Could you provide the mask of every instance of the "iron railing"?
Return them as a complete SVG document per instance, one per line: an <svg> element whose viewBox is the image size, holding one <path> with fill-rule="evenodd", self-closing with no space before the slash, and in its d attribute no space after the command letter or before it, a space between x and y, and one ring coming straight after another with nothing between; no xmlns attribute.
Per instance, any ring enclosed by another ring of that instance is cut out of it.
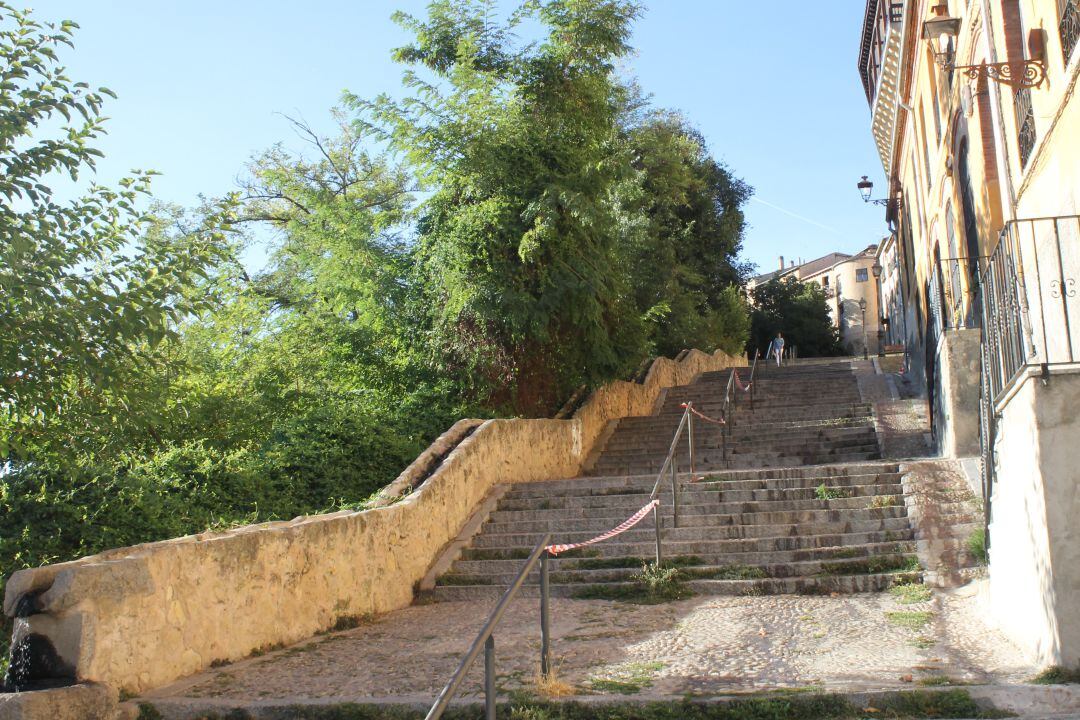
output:
<svg viewBox="0 0 1080 720"><path fill-rule="evenodd" d="M1014 107L1016 116L1019 153L1022 167L1026 167L1036 143L1036 130L1030 89L1025 87L1016 90L1014 96Z"/></svg>
<svg viewBox="0 0 1080 720"><path fill-rule="evenodd" d="M985 543L988 550L990 545L990 532L991 506L993 490L996 477L996 469L994 453L994 445L996 438L996 418L990 380L990 358L986 343L981 346L980 399L979 409L980 415L980 463L983 504L983 523Z"/></svg>
<svg viewBox="0 0 1080 720"><path fill-rule="evenodd" d="M1077 362L1080 357L1080 337L1075 330L1080 319L1080 301L1077 296L1077 278L1080 271L1080 215L1016 220L1006 225L981 277L984 333L983 342L986 347L990 396L996 404L1023 369L1030 366L1043 366L1048 373L1049 366Z"/></svg>
<svg viewBox="0 0 1080 720"><path fill-rule="evenodd" d="M1062 15L1059 25L1059 31L1063 55L1063 63L1067 67L1080 38L1080 4L1075 0L1066 0L1062 11Z"/></svg>
<svg viewBox="0 0 1080 720"><path fill-rule="evenodd" d="M442 716L478 655L483 649L485 662L485 720L496 720L495 659L494 631L506 610L535 566L540 563L541 605L541 671L546 676L550 671L549 566L549 554L547 549L551 539L551 533L547 533L536 546L513 582L505 592L492 612L448 683L440 693L427 715L425 720L438 720Z"/></svg>
<svg viewBox="0 0 1080 720"><path fill-rule="evenodd" d="M513 582L504 593L450 679L427 714L424 720L439 720L444 713L480 652L484 651L484 679L485 720L496 720L495 657L494 631L511 601L516 597L528 576L539 562L540 576L541 673L546 677L551 671L550 650L550 599L549 574L551 533L546 533L533 550ZM695 472L694 423L695 410L692 402L687 402L665 459L662 464L650 495L650 503L658 500L665 476L671 477L673 525L678 528L680 514L678 465L678 450L684 431L687 436L688 465L692 482ZM729 404L737 404L737 394L732 391L736 377L733 367L728 380L723 407L723 435L726 458L726 432L733 419L729 414ZM656 501L652 509L655 532L655 556L658 567L663 561L662 534L662 519L659 513L660 504Z"/></svg>
<svg viewBox="0 0 1080 720"><path fill-rule="evenodd" d="M979 263L986 260L985 255L974 258L959 257L938 260L934 265L930 281L930 291L931 311L935 314L938 327L942 330L979 327L981 320L981 313L978 281Z"/></svg>

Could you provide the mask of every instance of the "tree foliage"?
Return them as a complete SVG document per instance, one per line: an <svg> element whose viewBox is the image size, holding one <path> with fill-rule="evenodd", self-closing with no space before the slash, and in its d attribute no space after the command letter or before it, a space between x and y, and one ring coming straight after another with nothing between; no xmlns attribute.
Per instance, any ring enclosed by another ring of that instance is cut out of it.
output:
<svg viewBox="0 0 1080 720"><path fill-rule="evenodd" d="M654 352L671 357L684 348L721 349L733 354L741 353L749 333L749 314L739 288L748 269L737 261L746 225L742 209L752 190L709 155L703 137L680 116L669 113L655 113L627 130L636 174L633 188L624 191L628 215L626 237L630 239L627 258L635 300L640 313L648 320Z"/></svg>
<svg viewBox="0 0 1080 720"><path fill-rule="evenodd" d="M838 331L832 321L824 291L817 283L803 283L790 277L776 278L751 290L752 299L751 330L747 351L752 354L756 348L765 354L771 341L779 331L784 334L785 348L797 348L799 357L834 356L842 353Z"/></svg>
<svg viewBox="0 0 1080 720"><path fill-rule="evenodd" d="M131 393L142 385L137 378L155 362L154 351L184 317L208 309L207 299L185 291L222 257L223 231L230 218L230 203L221 203L200 228L185 234L146 233L147 218L138 208L139 199L148 193L150 173L137 173L111 188L92 183L82 193L76 184L102 154L91 145L102 132L101 104L112 92L68 79L56 51L71 44L75 23L41 24L25 13L0 3L0 194L5 199L0 205L0 457L68 451L96 435L138 403ZM78 196L65 202L55 190L56 183L63 183Z"/></svg>
<svg viewBox="0 0 1080 720"><path fill-rule="evenodd" d="M399 14L398 20L417 34L415 43L399 50L396 57L414 67L406 75L406 85L415 94L401 102L383 96L371 103L352 99L372 127L409 161L433 196L421 210L417 254L417 279L435 313L432 326L449 370L467 372L474 387L494 390L489 402L532 414L548 412L578 383L598 383L637 365L645 345L645 330L628 295L626 277L614 270L620 246L613 192L629 171L629 159L618 130L624 90L614 79L613 64L629 52L628 37L638 6L619 0L565 0L527 4L504 26L491 20L492 3L442 0L433 3L427 22ZM543 27L543 40L518 49L507 40L515 24L530 15Z"/></svg>

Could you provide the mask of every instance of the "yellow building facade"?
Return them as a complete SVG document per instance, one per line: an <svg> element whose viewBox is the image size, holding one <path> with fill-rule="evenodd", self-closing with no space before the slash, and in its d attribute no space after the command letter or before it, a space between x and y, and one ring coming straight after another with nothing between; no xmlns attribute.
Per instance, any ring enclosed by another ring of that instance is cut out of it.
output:
<svg viewBox="0 0 1080 720"><path fill-rule="evenodd" d="M889 300L884 303L892 340L902 334L909 374L926 391L937 446L944 456L980 456L990 557L990 604L1004 630L1042 662L1080 663L1080 525L1073 529L1080 505L1080 412L1067 409L1080 403L1080 109L1080 0L867 0L859 52L859 73L871 110L871 128L887 181L884 196L892 238L881 245L896 257L885 263Z"/></svg>

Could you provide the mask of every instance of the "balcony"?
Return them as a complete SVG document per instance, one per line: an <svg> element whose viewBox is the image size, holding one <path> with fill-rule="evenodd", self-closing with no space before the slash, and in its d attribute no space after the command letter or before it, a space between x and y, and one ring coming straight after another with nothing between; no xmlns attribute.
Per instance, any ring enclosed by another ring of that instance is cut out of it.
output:
<svg viewBox="0 0 1080 720"><path fill-rule="evenodd" d="M1043 365L1045 373L1053 365L1067 365L1080 362L1080 303L1077 292L1077 279L1080 275L1080 216L1062 216L1013 221L1007 225L982 274L981 285L985 352L989 387L993 401L997 403L1005 396L1026 367Z"/></svg>
<svg viewBox="0 0 1080 720"><path fill-rule="evenodd" d="M1080 38L1080 3L1076 0L1067 0L1062 10L1062 16L1059 26L1059 31L1062 45L1064 65L1067 67Z"/></svg>
<svg viewBox="0 0 1080 720"><path fill-rule="evenodd" d="M903 3L886 0L868 0L860 54L859 69L864 88L872 113L872 130L886 175L891 172L891 162L895 136L903 31Z"/></svg>

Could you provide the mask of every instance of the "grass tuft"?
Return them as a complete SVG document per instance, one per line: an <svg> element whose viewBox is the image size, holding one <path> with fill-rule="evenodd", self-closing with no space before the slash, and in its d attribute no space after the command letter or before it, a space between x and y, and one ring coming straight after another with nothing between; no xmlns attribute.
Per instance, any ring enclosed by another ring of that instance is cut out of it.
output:
<svg viewBox="0 0 1080 720"><path fill-rule="evenodd" d="M920 583L903 583L892 586L889 590L890 594L894 596L900 604L915 604L929 601L932 596L932 592L930 588L924 584Z"/></svg>
<svg viewBox="0 0 1080 720"><path fill-rule="evenodd" d="M850 491L841 488L829 487L823 483L815 489L815 497L820 500L826 500L841 499L850 497Z"/></svg>
<svg viewBox="0 0 1080 720"><path fill-rule="evenodd" d="M1029 681L1030 683L1043 685L1070 684L1076 684L1080 683L1080 668L1068 668L1061 666L1049 666Z"/></svg>
<svg viewBox="0 0 1080 720"><path fill-rule="evenodd" d="M980 565L986 565L988 562L988 553L986 545L985 529L980 527L972 532L966 540L966 546L969 553Z"/></svg>
<svg viewBox="0 0 1080 720"><path fill-rule="evenodd" d="M906 628L917 631L923 630L931 621L934 613L926 611L896 611L894 612L886 612L886 616L890 623L897 626Z"/></svg>

